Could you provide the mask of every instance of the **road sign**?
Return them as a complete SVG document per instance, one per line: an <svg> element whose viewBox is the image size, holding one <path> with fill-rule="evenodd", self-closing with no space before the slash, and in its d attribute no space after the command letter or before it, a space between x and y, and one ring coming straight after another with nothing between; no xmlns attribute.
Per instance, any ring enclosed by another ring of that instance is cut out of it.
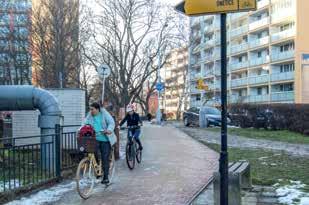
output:
<svg viewBox="0 0 309 205"><path fill-rule="evenodd" d="M198 79L197 84L197 89L199 90L203 90L207 91L209 88L207 84L205 84L203 79Z"/></svg>
<svg viewBox="0 0 309 205"><path fill-rule="evenodd" d="M102 65L97 68L98 75L99 74L101 77L105 78L109 77L110 73L111 75L111 70L109 66L105 64Z"/></svg>
<svg viewBox="0 0 309 205"><path fill-rule="evenodd" d="M175 9L180 12L190 16L220 13L238 12L245 11L256 10L257 5L256 4L256 0L186 0L176 5Z"/></svg>
<svg viewBox="0 0 309 205"><path fill-rule="evenodd" d="M156 85L156 90L160 92L163 90L164 90L164 84L160 82L159 81Z"/></svg>

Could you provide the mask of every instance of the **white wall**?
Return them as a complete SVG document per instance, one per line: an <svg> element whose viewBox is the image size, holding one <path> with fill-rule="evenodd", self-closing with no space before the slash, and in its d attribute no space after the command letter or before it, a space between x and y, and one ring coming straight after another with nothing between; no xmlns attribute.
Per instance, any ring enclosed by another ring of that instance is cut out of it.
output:
<svg viewBox="0 0 309 205"><path fill-rule="evenodd" d="M60 105L61 111L62 109L62 114L64 118L63 125L80 125L84 119L85 115L85 91L80 89L48 89L57 99ZM12 116L13 137L20 137L40 135L40 130L38 127L38 121L39 111L14 111ZM19 144L39 142L39 139L30 139L24 140L20 140L16 143ZM72 128L66 129L63 131L75 131L76 127Z"/></svg>

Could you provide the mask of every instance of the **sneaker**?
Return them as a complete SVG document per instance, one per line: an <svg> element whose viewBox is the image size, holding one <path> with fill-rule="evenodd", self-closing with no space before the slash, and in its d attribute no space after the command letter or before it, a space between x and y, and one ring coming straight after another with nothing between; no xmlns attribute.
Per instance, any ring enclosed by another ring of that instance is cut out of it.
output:
<svg viewBox="0 0 309 205"><path fill-rule="evenodd" d="M110 183L109 179L104 179L100 182L103 184L108 185Z"/></svg>

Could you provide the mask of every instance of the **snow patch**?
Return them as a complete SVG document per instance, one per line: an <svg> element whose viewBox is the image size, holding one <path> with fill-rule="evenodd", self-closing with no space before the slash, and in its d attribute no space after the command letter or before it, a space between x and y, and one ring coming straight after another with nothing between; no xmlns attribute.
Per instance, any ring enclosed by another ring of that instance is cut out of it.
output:
<svg viewBox="0 0 309 205"><path fill-rule="evenodd" d="M22 183L18 181L20 180L15 179L15 180L13 179L8 182L6 182L0 181L0 192L4 192L4 190L7 191L11 188L11 189L14 188L18 188L22 186Z"/></svg>
<svg viewBox="0 0 309 205"><path fill-rule="evenodd" d="M309 205L309 197L305 197L301 199L300 204L301 205Z"/></svg>
<svg viewBox="0 0 309 205"><path fill-rule="evenodd" d="M262 160L270 158L268 157L262 157L258 158L258 160Z"/></svg>
<svg viewBox="0 0 309 205"><path fill-rule="evenodd" d="M19 200L16 200L8 203L5 205L40 205L45 204L48 202L54 202L58 200L66 193L75 189L76 187L76 182L70 182L72 183L61 184L56 186L49 189L44 190L37 192L39 193L34 194L29 197L28 198L24 197Z"/></svg>
<svg viewBox="0 0 309 205"><path fill-rule="evenodd" d="M278 197L278 201L283 204L287 204L290 205L295 204L295 201L298 200L300 201L300 205L309 205L309 194L305 193L302 191L300 190L306 187L306 185L301 183L300 181L290 181L291 185L287 185L282 187L279 187L276 191ZM278 187L278 184L276 184L275 187Z"/></svg>

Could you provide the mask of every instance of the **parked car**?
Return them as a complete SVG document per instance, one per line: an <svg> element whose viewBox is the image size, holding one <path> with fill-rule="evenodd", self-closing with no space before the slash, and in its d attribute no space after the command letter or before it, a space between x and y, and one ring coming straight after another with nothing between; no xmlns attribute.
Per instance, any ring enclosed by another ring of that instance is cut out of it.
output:
<svg viewBox="0 0 309 205"><path fill-rule="evenodd" d="M205 106L201 108L193 107L188 110L184 112L183 117L184 125L187 126L191 126L189 125L195 126L199 126L200 124L200 111L202 108L202 113L205 113L205 120L204 118L205 127L208 127L212 125L215 126L220 126L221 124L221 111L218 109L214 107L211 107ZM230 118L228 116L228 124L232 123L231 122Z"/></svg>

